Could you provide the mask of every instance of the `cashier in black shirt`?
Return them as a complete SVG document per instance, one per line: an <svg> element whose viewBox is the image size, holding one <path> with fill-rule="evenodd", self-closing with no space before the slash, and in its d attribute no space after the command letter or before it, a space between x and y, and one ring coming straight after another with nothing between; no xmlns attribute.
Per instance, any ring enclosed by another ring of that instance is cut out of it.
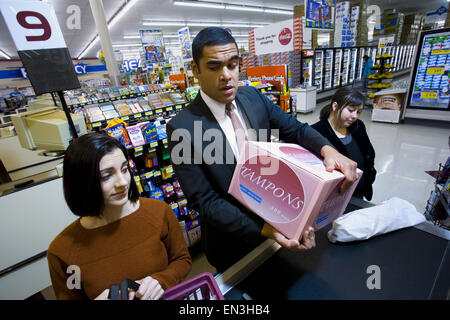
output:
<svg viewBox="0 0 450 320"><path fill-rule="evenodd" d="M375 152L367 134L364 123L358 119L364 105L364 96L355 89L345 87L338 89L332 98L331 103L323 108L320 113L320 121L311 126L318 131L329 140L340 153L357 162L357 167L364 172L353 195L360 198L365 197L369 202L372 198L373 192L372 185L376 176L376 171L374 167Z"/></svg>

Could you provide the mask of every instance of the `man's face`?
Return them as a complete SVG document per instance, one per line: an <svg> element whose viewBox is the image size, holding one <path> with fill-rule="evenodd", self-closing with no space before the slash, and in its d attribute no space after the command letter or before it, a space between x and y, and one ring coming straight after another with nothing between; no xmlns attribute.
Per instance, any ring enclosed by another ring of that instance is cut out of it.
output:
<svg viewBox="0 0 450 320"><path fill-rule="evenodd" d="M195 77L198 78L202 90L211 98L219 102L226 103L233 101L237 93L239 74L239 58L236 46L233 42L228 44L203 47L202 57L200 58L198 67L193 61L192 65L192 69Z"/></svg>

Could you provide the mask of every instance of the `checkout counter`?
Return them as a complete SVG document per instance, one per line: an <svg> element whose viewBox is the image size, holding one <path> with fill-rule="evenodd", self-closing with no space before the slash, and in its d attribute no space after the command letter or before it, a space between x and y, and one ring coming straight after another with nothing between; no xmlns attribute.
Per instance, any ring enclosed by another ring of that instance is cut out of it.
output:
<svg viewBox="0 0 450 320"><path fill-rule="evenodd" d="M348 300L361 299L365 300L442 299L450 299L450 232L425 222L416 226L395 231L366 240L347 243L331 243L326 236L331 224L316 233L316 248L301 252L294 252L282 247L272 240L267 240L223 273L215 276L215 278L226 300L241 300L249 297L254 300L261 301L325 299L330 300ZM374 205L353 197L345 212L349 212ZM380 289L368 287L368 280L374 273L370 266L379 266Z"/></svg>

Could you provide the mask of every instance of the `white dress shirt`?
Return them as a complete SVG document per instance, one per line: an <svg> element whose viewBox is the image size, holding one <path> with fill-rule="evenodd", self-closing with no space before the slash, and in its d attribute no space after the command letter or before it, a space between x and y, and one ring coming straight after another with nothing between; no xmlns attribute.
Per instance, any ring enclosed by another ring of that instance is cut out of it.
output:
<svg viewBox="0 0 450 320"><path fill-rule="evenodd" d="M235 157L235 159L239 159L239 150L237 145L235 131L230 117L226 115L225 110L225 104L212 99L200 89L201 96L208 107L217 121L224 133L231 147ZM234 99L232 102L233 108L242 124L247 131L251 127L249 122L246 116L241 112L240 108L237 108L236 102Z"/></svg>

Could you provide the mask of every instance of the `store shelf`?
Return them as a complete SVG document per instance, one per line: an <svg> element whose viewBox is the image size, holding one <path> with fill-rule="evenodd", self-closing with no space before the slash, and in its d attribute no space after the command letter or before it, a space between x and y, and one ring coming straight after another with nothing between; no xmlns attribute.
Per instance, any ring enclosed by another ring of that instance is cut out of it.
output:
<svg viewBox="0 0 450 320"><path fill-rule="evenodd" d="M176 88L165 88L167 89L162 89L143 92L137 93L131 93L122 95L115 97L105 99L101 99L93 101L82 103L68 105L69 108L72 109L78 108L90 105L95 104L110 102L122 100L131 99L139 97L146 96L150 94L169 92L182 92L180 89Z"/></svg>
<svg viewBox="0 0 450 320"><path fill-rule="evenodd" d="M127 122L131 120L135 120L139 121L140 119L148 117L148 116L161 115L172 112L177 112L189 105L189 103L182 104L174 105L160 108L143 112L117 117L121 120ZM107 120L103 120L96 122L90 122L86 120L87 126L93 129L96 128L102 128L107 126L113 119L109 119Z"/></svg>

